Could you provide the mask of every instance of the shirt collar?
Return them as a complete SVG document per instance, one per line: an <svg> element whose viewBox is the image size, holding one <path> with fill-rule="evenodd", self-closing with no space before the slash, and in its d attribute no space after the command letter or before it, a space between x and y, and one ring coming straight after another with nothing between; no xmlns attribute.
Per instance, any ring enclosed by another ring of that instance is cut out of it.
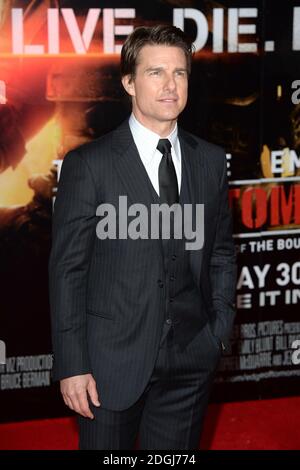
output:
<svg viewBox="0 0 300 470"><path fill-rule="evenodd" d="M156 150L158 142L161 137L156 133L152 131L140 123L132 112L129 121L130 128L133 134L134 139L140 153L143 148L143 158L148 161L150 161L154 154ZM174 153L177 158L177 156L175 151L178 137L178 127L176 121L174 128L171 132L166 138L171 142Z"/></svg>

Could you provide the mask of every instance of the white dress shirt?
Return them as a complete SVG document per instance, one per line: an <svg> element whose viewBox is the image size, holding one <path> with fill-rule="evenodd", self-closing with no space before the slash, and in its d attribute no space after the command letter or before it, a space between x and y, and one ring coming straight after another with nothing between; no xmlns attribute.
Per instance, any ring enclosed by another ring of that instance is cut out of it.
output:
<svg viewBox="0 0 300 470"><path fill-rule="evenodd" d="M161 137L141 124L132 113L129 119L129 124L132 135L142 161L153 186L159 196L159 175L158 177L159 166L162 156L161 152L157 149L157 145ZM171 133L166 138L172 143L171 153L176 173L178 185L178 192L180 195L181 181L181 154L180 145L178 135L177 121Z"/></svg>

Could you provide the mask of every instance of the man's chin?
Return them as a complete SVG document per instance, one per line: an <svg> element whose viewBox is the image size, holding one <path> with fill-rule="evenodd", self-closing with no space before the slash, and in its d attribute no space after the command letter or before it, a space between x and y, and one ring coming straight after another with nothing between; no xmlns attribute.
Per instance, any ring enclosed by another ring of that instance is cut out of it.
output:
<svg viewBox="0 0 300 470"><path fill-rule="evenodd" d="M177 120L180 113L181 112L173 112L171 113L163 113L159 116L159 120L164 122L168 122Z"/></svg>

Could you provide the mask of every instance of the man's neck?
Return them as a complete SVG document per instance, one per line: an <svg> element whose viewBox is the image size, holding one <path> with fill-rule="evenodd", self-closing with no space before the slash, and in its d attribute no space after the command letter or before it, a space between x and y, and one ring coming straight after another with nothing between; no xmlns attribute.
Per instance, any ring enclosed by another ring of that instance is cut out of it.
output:
<svg viewBox="0 0 300 470"><path fill-rule="evenodd" d="M155 122L146 120L138 116L133 112L133 115L138 122L143 126L153 132L157 134L162 138L165 138L169 136L175 128L177 120L168 121L164 122Z"/></svg>

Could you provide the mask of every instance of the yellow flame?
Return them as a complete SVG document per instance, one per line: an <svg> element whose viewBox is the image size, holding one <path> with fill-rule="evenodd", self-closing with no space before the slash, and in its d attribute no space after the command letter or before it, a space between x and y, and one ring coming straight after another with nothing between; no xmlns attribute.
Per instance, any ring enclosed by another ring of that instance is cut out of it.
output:
<svg viewBox="0 0 300 470"><path fill-rule="evenodd" d="M28 178L37 173L44 174L49 172L53 160L57 158L57 151L61 137L61 132L58 123L54 117L26 144L26 154L15 170L9 168L0 175L0 206L26 205L32 198L33 194L33 190L28 187Z"/></svg>

